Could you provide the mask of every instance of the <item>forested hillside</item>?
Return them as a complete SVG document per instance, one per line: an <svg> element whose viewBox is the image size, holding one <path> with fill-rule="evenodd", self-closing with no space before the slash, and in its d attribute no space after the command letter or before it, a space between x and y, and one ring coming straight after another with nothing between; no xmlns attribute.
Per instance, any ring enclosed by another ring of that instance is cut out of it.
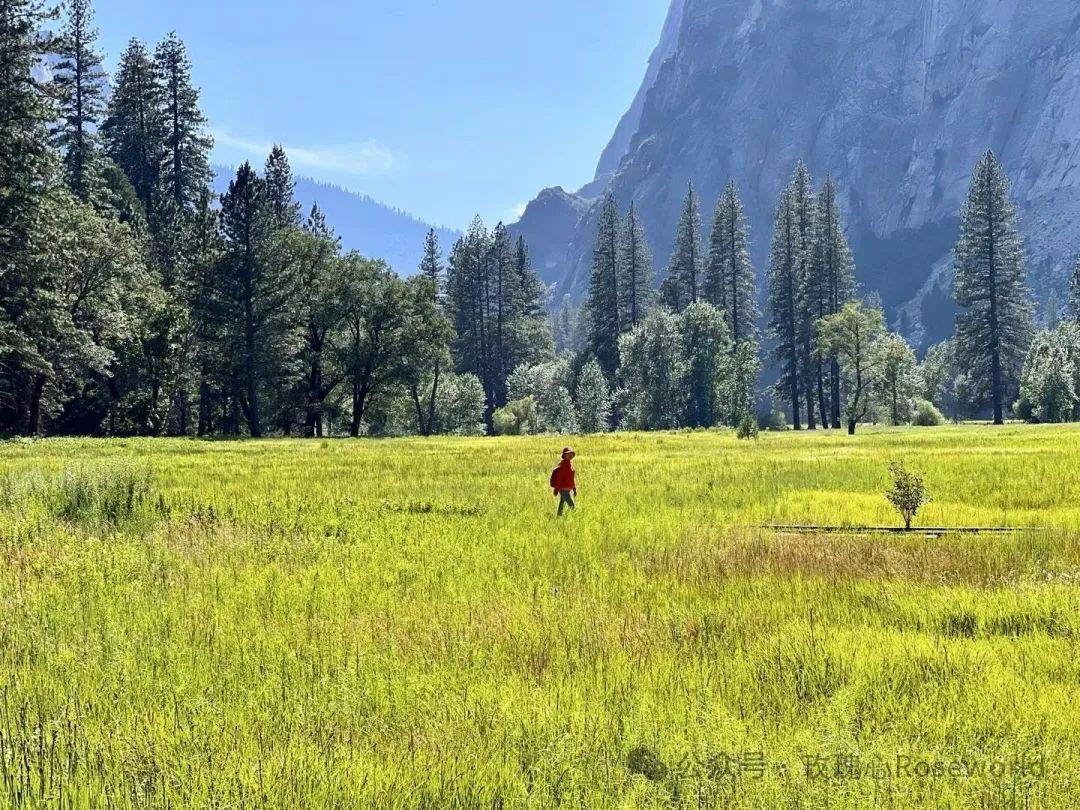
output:
<svg viewBox="0 0 1080 810"><path fill-rule="evenodd" d="M424 238L432 226L406 212L381 203L367 195L356 193L348 189L297 175L295 179L294 196L305 212L317 205L334 228L344 250L382 258L392 268L401 275L409 275L417 271L422 255ZM211 167L214 174L213 188L216 196L225 193L236 169L215 165ZM450 245L461 236L460 232L440 227L435 229L441 244Z"/></svg>

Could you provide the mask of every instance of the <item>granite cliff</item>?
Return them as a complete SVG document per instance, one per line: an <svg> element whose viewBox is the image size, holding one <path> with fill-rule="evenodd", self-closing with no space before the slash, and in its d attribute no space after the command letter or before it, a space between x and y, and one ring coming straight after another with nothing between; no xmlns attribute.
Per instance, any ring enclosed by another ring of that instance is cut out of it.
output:
<svg viewBox="0 0 1080 810"><path fill-rule="evenodd" d="M751 225L755 262L763 272L775 202L798 160L804 158L818 179L829 172L838 182L863 288L879 292L894 323L921 345L948 335L952 326L949 272L959 210L972 168L985 148L994 148L1011 174L1026 241L1033 286L1043 300L1060 287L1080 248L1080 6L1073 0L834 0L675 0L641 90L599 162L596 179L576 195L548 193L545 206L531 205L517 227L544 258L543 277L566 292L580 294L587 279L598 198L609 188L624 208L633 198L644 219L659 269L666 265L680 200L692 178L708 210L731 177L739 184Z"/></svg>

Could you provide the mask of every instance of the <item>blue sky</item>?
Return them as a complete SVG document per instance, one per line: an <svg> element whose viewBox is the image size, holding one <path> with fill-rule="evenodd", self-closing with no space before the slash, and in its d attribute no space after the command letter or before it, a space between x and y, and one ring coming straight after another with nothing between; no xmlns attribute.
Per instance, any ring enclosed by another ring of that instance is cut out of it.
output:
<svg viewBox="0 0 1080 810"><path fill-rule="evenodd" d="M232 164L248 158L261 162L274 141L285 145L296 173L316 177L372 196L435 223L461 228L478 212L490 223L514 217L514 212L544 186L561 185L573 190L591 179L597 159L644 76L648 56L658 40L669 0L388 0L384 2L335 0L166 0L96 0L97 23L110 70L131 36L153 44L173 29L186 41L216 144L215 161Z"/></svg>

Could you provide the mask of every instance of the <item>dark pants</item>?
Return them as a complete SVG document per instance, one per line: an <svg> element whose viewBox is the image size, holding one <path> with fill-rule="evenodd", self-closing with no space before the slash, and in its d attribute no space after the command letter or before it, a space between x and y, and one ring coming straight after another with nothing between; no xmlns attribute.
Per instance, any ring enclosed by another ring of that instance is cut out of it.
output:
<svg viewBox="0 0 1080 810"><path fill-rule="evenodd" d="M562 516L565 508L569 507L572 510L576 508L576 504L574 499L572 490L566 489L559 490L559 496L560 500L558 510L558 515Z"/></svg>

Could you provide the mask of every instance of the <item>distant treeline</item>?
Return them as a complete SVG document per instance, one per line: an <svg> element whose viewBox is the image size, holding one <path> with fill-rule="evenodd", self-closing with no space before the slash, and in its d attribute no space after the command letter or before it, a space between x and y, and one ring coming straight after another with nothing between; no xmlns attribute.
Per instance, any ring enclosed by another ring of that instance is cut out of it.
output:
<svg viewBox="0 0 1080 810"><path fill-rule="evenodd" d="M56 34L44 34L58 17L36 0L0 3L0 433L13 434L283 435L571 432L739 426L741 436L766 427L848 428L870 420L899 424L985 416L1055 421L1080 418L1080 324L1067 319L1036 335L1016 216L1003 170L991 152L977 165L961 219L954 294L961 311L953 340L931 348L921 366L903 336L889 333L876 296L859 294L833 179L816 186L802 162L779 200L766 277L767 305L763 324L739 190L731 182L716 205L706 240L693 184L685 197L664 282L657 288L643 227L632 203L624 216L610 194L602 204L587 300L578 309L567 299L552 312L523 240L512 240L502 223L489 230L478 219L444 257L434 231L428 234L419 274L403 280L378 260L344 252L320 210L299 211L287 155L276 146L259 173L245 163L218 200L210 193L209 138L184 43L172 33L152 50L133 39L123 54L108 97L89 0L71 0ZM764 392L759 385L763 346L780 372L779 383ZM1080 264L1068 301L1072 319L1080 313ZM52 76L37 76L47 55Z"/></svg>

